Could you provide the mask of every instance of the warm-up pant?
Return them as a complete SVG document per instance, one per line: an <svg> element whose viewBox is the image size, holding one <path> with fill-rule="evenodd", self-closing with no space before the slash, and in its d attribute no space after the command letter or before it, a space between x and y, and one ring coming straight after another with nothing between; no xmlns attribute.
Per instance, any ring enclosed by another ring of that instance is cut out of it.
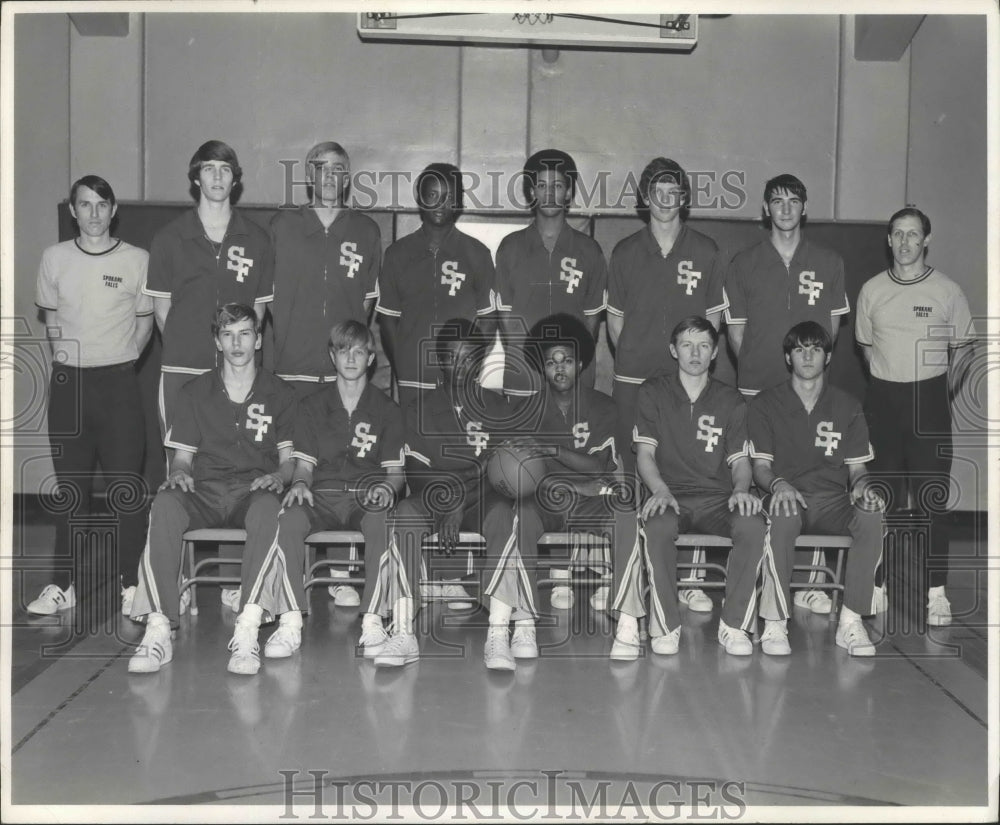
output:
<svg viewBox="0 0 1000 825"><path fill-rule="evenodd" d="M681 533L694 532L730 537L734 543L728 559L726 594L721 619L731 627L752 631L756 618L757 596L756 584L765 553L766 523L761 515L744 516L728 508L728 493L720 493L712 495L677 496L680 515L669 509L640 523L638 536L631 546L616 545L613 611L637 617L647 615L643 599L643 584L649 583L650 634L655 637L664 635L680 626L677 579L677 538Z"/></svg>
<svg viewBox="0 0 1000 825"><path fill-rule="evenodd" d="M190 493L177 489L166 489L158 492L151 509L148 537L139 568L139 583L130 616L137 618L152 612L163 613L175 627L179 621L179 604L178 581L183 556L183 534L188 530L204 528L244 528L247 534L242 571L242 584L245 589L256 578L252 559L261 558L273 543L281 501L273 492L259 490L251 492L245 482L237 483L226 481L195 481L195 491Z"/></svg>

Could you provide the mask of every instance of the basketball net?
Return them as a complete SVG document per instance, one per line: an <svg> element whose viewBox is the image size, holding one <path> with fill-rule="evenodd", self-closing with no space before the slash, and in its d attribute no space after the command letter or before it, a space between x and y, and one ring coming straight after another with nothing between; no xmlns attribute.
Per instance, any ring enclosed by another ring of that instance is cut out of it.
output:
<svg viewBox="0 0 1000 825"><path fill-rule="evenodd" d="M555 14L547 13L515 13L512 19L523 26L525 24L533 26L537 24L545 25L552 22Z"/></svg>

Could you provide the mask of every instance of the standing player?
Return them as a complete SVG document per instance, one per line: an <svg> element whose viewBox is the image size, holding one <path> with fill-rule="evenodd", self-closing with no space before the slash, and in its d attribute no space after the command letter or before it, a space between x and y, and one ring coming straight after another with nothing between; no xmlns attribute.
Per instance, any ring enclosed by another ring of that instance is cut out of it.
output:
<svg viewBox="0 0 1000 825"><path fill-rule="evenodd" d="M419 174L415 187L422 226L417 231L393 243L386 252L376 312L381 316L382 343L395 375L400 405L404 408L421 392L434 389L438 369L432 364L434 326L454 318L473 319L491 314L494 308L494 269L489 250L482 243L457 229L455 224L463 207L464 192L461 171L451 163L432 163Z"/></svg>
<svg viewBox="0 0 1000 825"><path fill-rule="evenodd" d="M628 504L629 497L617 497L620 481L615 479L620 470L615 435L617 413L614 402L603 393L578 383L579 377L595 356L595 343L588 329L575 317L561 313L539 321L529 333L529 360L543 377L542 399L530 442L546 457L546 481L536 501L522 507L521 514L527 536L541 536L545 531L602 534L610 540L602 556L603 565L594 567L610 583L611 551L616 544L634 544L635 512ZM551 605L558 609L571 609L574 603L574 592L567 584L555 584L551 593ZM606 610L610 587L602 583L589 600L593 610ZM570 579L570 569L552 567L549 574L556 580Z"/></svg>
<svg viewBox="0 0 1000 825"><path fill-rule="evenodd" d="M692 194L689 179L682 167L671 159L656 157L644 168L639 181L639 199L648 211L649 225L618 243L611 256L607 313L608 336L616 351L613 394L619 412L617 433L624 467L630 474L636 470L632 439L639 388L648 377L664 374L677 375L677 361L669 356L670 333L682 319L695 315L704 316L718 330L722 312L727 306L724 287L725 263L715 242L685 224ZM679 597L692 611L711 612L712 602L702 589L690 587L680 591ZM695 571L688 580L695 581L704 577L704 571ZM703 561L703 550L693 552L693 561Z"/></svg>
<svg viewBox="0 0 1000 825"><path fill-rule="evenodd" d="M141 477L145 440L144 417L134 365L150 338L153 319L152 301L143 294L149 257L145 251L110 236L110 227L118 206L109 182L95 175L87 175L72 184L68 205L79 231L78 238L45 249L41 260L35 303L42 309L53 360L48 408L48 428L57 480L63 497L76 502L80 512L88 512L95 465L99 462L109 486L127 485L135 491L127 497L145 501L146 491ZM128 613L133 594L138 556L142 549L145 507L134 513L121 513L116 543L117 563L122 586L123 612ZM75 592L70 572L65 572L61 584L51 583L26 607L30 613L49 614L75 606ZM61 512L56 519L56 557L73 558L69 532L70 512Z"/></svg>
<svg viewBox="0 0 1000 825"><path fill-rule="evenodd" d="M387 562L387 514L404 487L402 422L398 406L381 391L368 383L367 372L375 356L374 337L366 325L352 319L333 326L328 344L338 379L305 398L300 405L295 426L295 470L279 521L279 531L267 563L273 568L273 580L284 585L261 597L261 607L271 615L309 610L304 591L305 537L317 530L359 530L364 534L366 582L363 597L362 645L371 626L381 627L385 596L379 585L382 568Z"/></svg>
<svg viewBox="0 0 1000 825"><path fill-rule="evenodd" d="M894 213L888 225L888 241L893 257L892 266L863 284L858 301L856 336L872 374L865 409L876 456L871 465L873 475L881 475L893 486L895 500L906 506L906 473L915 481L914 500L922 508L934 497L920 491L925 484L948 491L952 452L950 400L958 394L974 348L975 332L966 296L952 279L924 262L931 234L930 219L918 209L909 206ZM928 625L939 626L951 624L951 606L944 592L947 568L928 565ZM946 560L949 552L949 531L944 513L931 513L930 553Z"/></svg>
<svg viewBox="0 0 1000 825"><path fill-rule="evenodd" d="M650 378L640 388L634 437L637 447L637 470L650 495L640 509L640 539L630 545L616 543L614 611L618 612L618 627L610 658L631 661L641 653L637 618L645 614L642 595L643 579L648 580L650 595L650 630L653 653L670 655L678 651L681 626L678 605L675 541L680 532L694 530L733 538L733 547L729 557L725 600L717 640L731 655L751 655L753 646L748 635L756 624L756 583L764 553L766 526L760 514L761 502L750 491L752 472L747 443L746 404L738 392L710 377L709 369L718 352L718 333L713 324L699 315L683 319L672 331L668 350L678 363L678 374Z"/></svg>
<svg viewBox="0 0 1000 825"><path fill-rule="evenodd" d="M274 299L270 308L274 329L274 373L292 384L301 398L335 378L326 343L330 328L341 321L353 320L366 325L378 291L381 250L380 230L373 220L347 206L351 172L349 156L340 144L328 140L310 148L305 160L310 201L294 210L279 210L270 224L274 253Z"/></svg>
<svg viewBox="0 0 1000 825"><path fill-rule="evenodd" d="M760 394L750 405L748 423L754 478L759 489L769 491L770 545L769 568L777 589L775 606L761 605L765 626L761 639L763 653L782 656L791 653L787 638L791 579L795 542L801 531L837 535L849 532L853 541L847 557L844 595L835 642L854 656L872 656L875 651L861 620L874 612L874 573L881 557L883 530L882 500L870 485L864 464L873 458L867 427L860 404L846 392L827 384L825 373L834 344L826 326L811 320L794 325L785 336L783 347L785 361L791 368L791 380Z"/></svg>
<svg viewBox="0 0 1000 825"><path fill-rule="evenodd" d="M394 601L394 635L386 641L384 630L375 624L362 638L366 656L375 656L375 666L400 666L416 660L420 653L412 623L418 606L418 585L423 565L422 541L434 532L438 535L436 568L456 568L440 558L454 554L462 530L484 534L489 558L498 558L514 538L515 516L513 502L493 491L485 478L485 466L496 438L511 426L513 409L502 395L482 387L475 379L495 337L464 318L448 321L440 327L435 342L442 381L439 387L414 399L405 410L407 479L412 493L396 507L390 551L392 576L397 595ZM501 659L487 655L487 666L513 669L514 663L506 644ZM443 596L455 595L446 584ZM429 571L435 579L438 570Z"/></svg>
<svg viewBox="0 0 1000 825"><path fill-rule="evenodd" d="M146 294L153 296L156 321L162 340L159 406L161 435L168 441L174 402L180 388L193 377L210 371L217 366L217 351L208 333L216 308L229 302L251 305L262 322L267 304L272 300L273 252L267 233L233 207L242 189L242 172L234 149L219 140L210 140L201 145L191 158L188 171L191 193L198 204L157 232L152 241ZM236 611L240 597L236 590L222 589L222 600Z"/></svg>
<svg viewBox="0 0 1000 825"><path fill-rule="evenodd" d="M821 324L830 331L832 340L836 341L842 316L847 315L850 309L845 290L843 259L835 252L810 242L801 232L806 216L807 193L804 184L792 174L782 174L766 182L762 207L766 226L770 228L770 237L735 255L727 275L726 290L729 305L725 313L728 337L738 362L738 387L744 395L751 397L763 390L785 383L788 375L780 356L784 331L800 322L810 320ZM830 598L820 590L800 591L795 593L795 604L818 613L829 613L832 607ZM814 553L814 563L818 563L822 553ZM810 581L817 581L815 570L810 576Z"/></svg>
<svg viewBox="0 0 1000 825"><path fill-rule="evenodd" d="M505 365L503 384L506 393L521 396L535 394L541 387L540 377L531 368L523 353L526 332L541 319L557 313L566 313L581 320L596 341L601 314L605 307L607 280L607 267L602 251L594 240L569 226L566 217L575 192L577 170L574 158L558 149L546 149L535 153L525 163L522 182L527 203L534 212L534 221L522 230L507 235L501 242L496 255L497 308L504 337ZM585 379L586 386L593 386L595 376L592 371Z"/></svg>
<svg viewBox="0 0 1000 825"><path fill-rule="evenodd" d="M252 307L228 303L217 310L211 327L215 344L223 358L222 367L192 379L178 392L168 447L175 451L170 473L152 504L149 533L139 572L139 582L131 612L132 619L146 617L146 631L137 653L130 658L128 670L133 673L153 673L172 660L172 627L178 626L178 575L182 560L184 531L204 527L246 527L247 537L242 577L244 592L249 594L262 560L272 543L280 506L279 495L292 477L292 432L295 402L294 390L266 370L257 370L255 356L261 345L260 324ZM260 617L260 608L248 597L230 644L229 672L255 674L260 666L256 628L250 634L248 617ZM285 622L265 648L265 656L287 656Z"/></svg>

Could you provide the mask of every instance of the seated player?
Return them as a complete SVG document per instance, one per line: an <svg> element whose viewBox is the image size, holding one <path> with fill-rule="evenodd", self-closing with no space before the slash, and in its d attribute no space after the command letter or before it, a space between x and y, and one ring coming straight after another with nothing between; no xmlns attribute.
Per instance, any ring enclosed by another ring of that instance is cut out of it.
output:
<svg viewBox="0 0 1000 825"><path fill-rule="evenodd" d="M678 364L679 374L648 379L640 389L633 440L637 449L637 470L650 495L640 508L640 538L631 545L616 544L614 612L618 613L618 626L610 658L617 660L633 660L641 653L637 618L646 614L642 597L644 577L648 582L650 594L650 634L653 653L673 655L678 651L681 626L678 602L676 537L682 532L696 531L733 538L728 563L726 595L718 632L719 641L730 655L751 655L753 646L748 635L756 620L756 583L764 552L766 525L761 514L761 501L751 493L752 471L747 444L745 401L736 390L713 379L708 372L718 350L718 332L705 317L691 316L679 322L672 332L668 349Z"/></svg>
<svg viewBox="0 0 1000 825"><path fill-rule="evenodd" d="M421 357L426 351L424 344L433 342L433 327L454 318L476 319L490 315L494 309L494 268L490 252L484 244L459 230L455 224L462 211L464 191L461 171L452 164L432 163L418 175L415 186L421 224L419 229L393 243L386 251L376 311L380 317L383 347L393 369L401 407L405 409L412 399L421 393L435 388L436 370L427 366Z"/></svg>
<svg viewBox="0 0 1000 825"><path fill-rule="evenodd" d="M579 378L595 355L595 340L583 322L568 314L557 314L539 321L529 334L531 346L529 361L543 378L542 401L532 441L546 458L546 480L532 507L522 509L522 519L538 518L536 533L581 531L608 535L609 547L593 551L601 554L605 565L594 567L610 582L611 545L618 542L633 543L635 535L635 513L628 496L615 498L616 493L622 493L613 478L619 469L615 435L617 412L614 402L605 394L579 383ZM551 604L556 609L571 609L575 600L570 586L558 584L552 587ZM590 598L594 610L606 610L609 586L602 583ZM566 568L549 568L552 579L568 579L571 571Z"/></svg>
<svg viewBox="0 0 1000 825"><path fill-rule="evenodd" d="M768 511L770 521L771 573L777 588L773 607L766 598L761 608L766 627L761 637L763 652L772 655L788 655L787 624L791 602L790 588L795 542L801 531L824 534L851 534L852 544L847 556L844 598L835 642L854 656L872 656L875 651L862 622L862 616L874 614L874 574L881 557L883 530L883 503L869 481L864 464L874 458L860 402L838 388L827 384L825 373L833 347L831 335L824 326L811 320L794 325L785 336L783 347L785 361L791 367L791 380L759 394L750 405L748 424L754 478L759 488L770 492Z"/></svg>
<svg viewBox="0 0 1000 825"><path fill-rule="evenodd" d="M305 539L312 532L324 530L360 530L364 536L365 587L361 600L363 612L362 645L372 626L381 628L384 597L378 585L387 550L387 514L404 487L402 422L399 407L381 391L368 383L367 372L375 357L374 336L364 324L351 320L338 323L330 331L329 350L338 378L301 401L295 423L294 473L278 522L278 533L269 563L274 569L274 581L282 584L268 588L260 603L269 614L309 610L304 591Z"/></svg>
<svg viewBox="0 0 1000 825"><path fill-rule="evenodd" d="M513 502L492 490L483 472L497 434L509 428L512 409L503 395L484 388L476 381L483 360L493 343L493 335L458 317L442 324L435 339L441 376L440 386L412 401L405 410L407 479L412 493L396 507L390 551L392 565L390 578L397 589L393 601L395 634L382 646L378 627L362 635L366 656L374 656L375 666L401 666L418 659L418 643L412 626L423 559L422 540L433 533L438 534L437 554L452 556L462 530L484 534L488 558L497 560L511 543L515 520ZM506 655L500 663L506 670L515 667L505 638ZM492 660L487 649L487 665Z"/></svg>
<svg viewBox="0 0 1000 825"><path fill-rule="evenodd" d="M255 356L262 342L257 315L251 306L229 303L216 310L211 330L223 360L222 367L199 376L180 388L167 447L175 450L170 473L152 504L148 537L139 568L139 583L132 603L131 618L146 617L146 631L137 653L129 660L129 673L153 673L172 659L171 629L179 623L178 576L182 561L182 538L185 530L201 528L246 527L247 535L242 581L244 595L255 576L252 559L263 557L273 540L281 493L292 476L292 434L295 398L292 389L270 372L256 369ZM234 652L228 667L232 673L255 673L259 667L255 632L252 647L234 646L240 629L229 646Z"/></svg>

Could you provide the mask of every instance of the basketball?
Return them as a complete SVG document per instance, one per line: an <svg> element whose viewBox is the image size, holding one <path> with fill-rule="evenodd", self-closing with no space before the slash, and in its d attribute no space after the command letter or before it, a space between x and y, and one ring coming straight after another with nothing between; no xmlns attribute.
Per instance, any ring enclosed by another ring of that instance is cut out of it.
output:
<svg viewBox="0 0 1000 825"><path fill-rule="evenodd" d="M531 455L526 448L502 445L495 449L487 464L487 476L493 488L502 494L513 499L522 499L532 495L546 474L546 463L543 457Z"/></svg>

